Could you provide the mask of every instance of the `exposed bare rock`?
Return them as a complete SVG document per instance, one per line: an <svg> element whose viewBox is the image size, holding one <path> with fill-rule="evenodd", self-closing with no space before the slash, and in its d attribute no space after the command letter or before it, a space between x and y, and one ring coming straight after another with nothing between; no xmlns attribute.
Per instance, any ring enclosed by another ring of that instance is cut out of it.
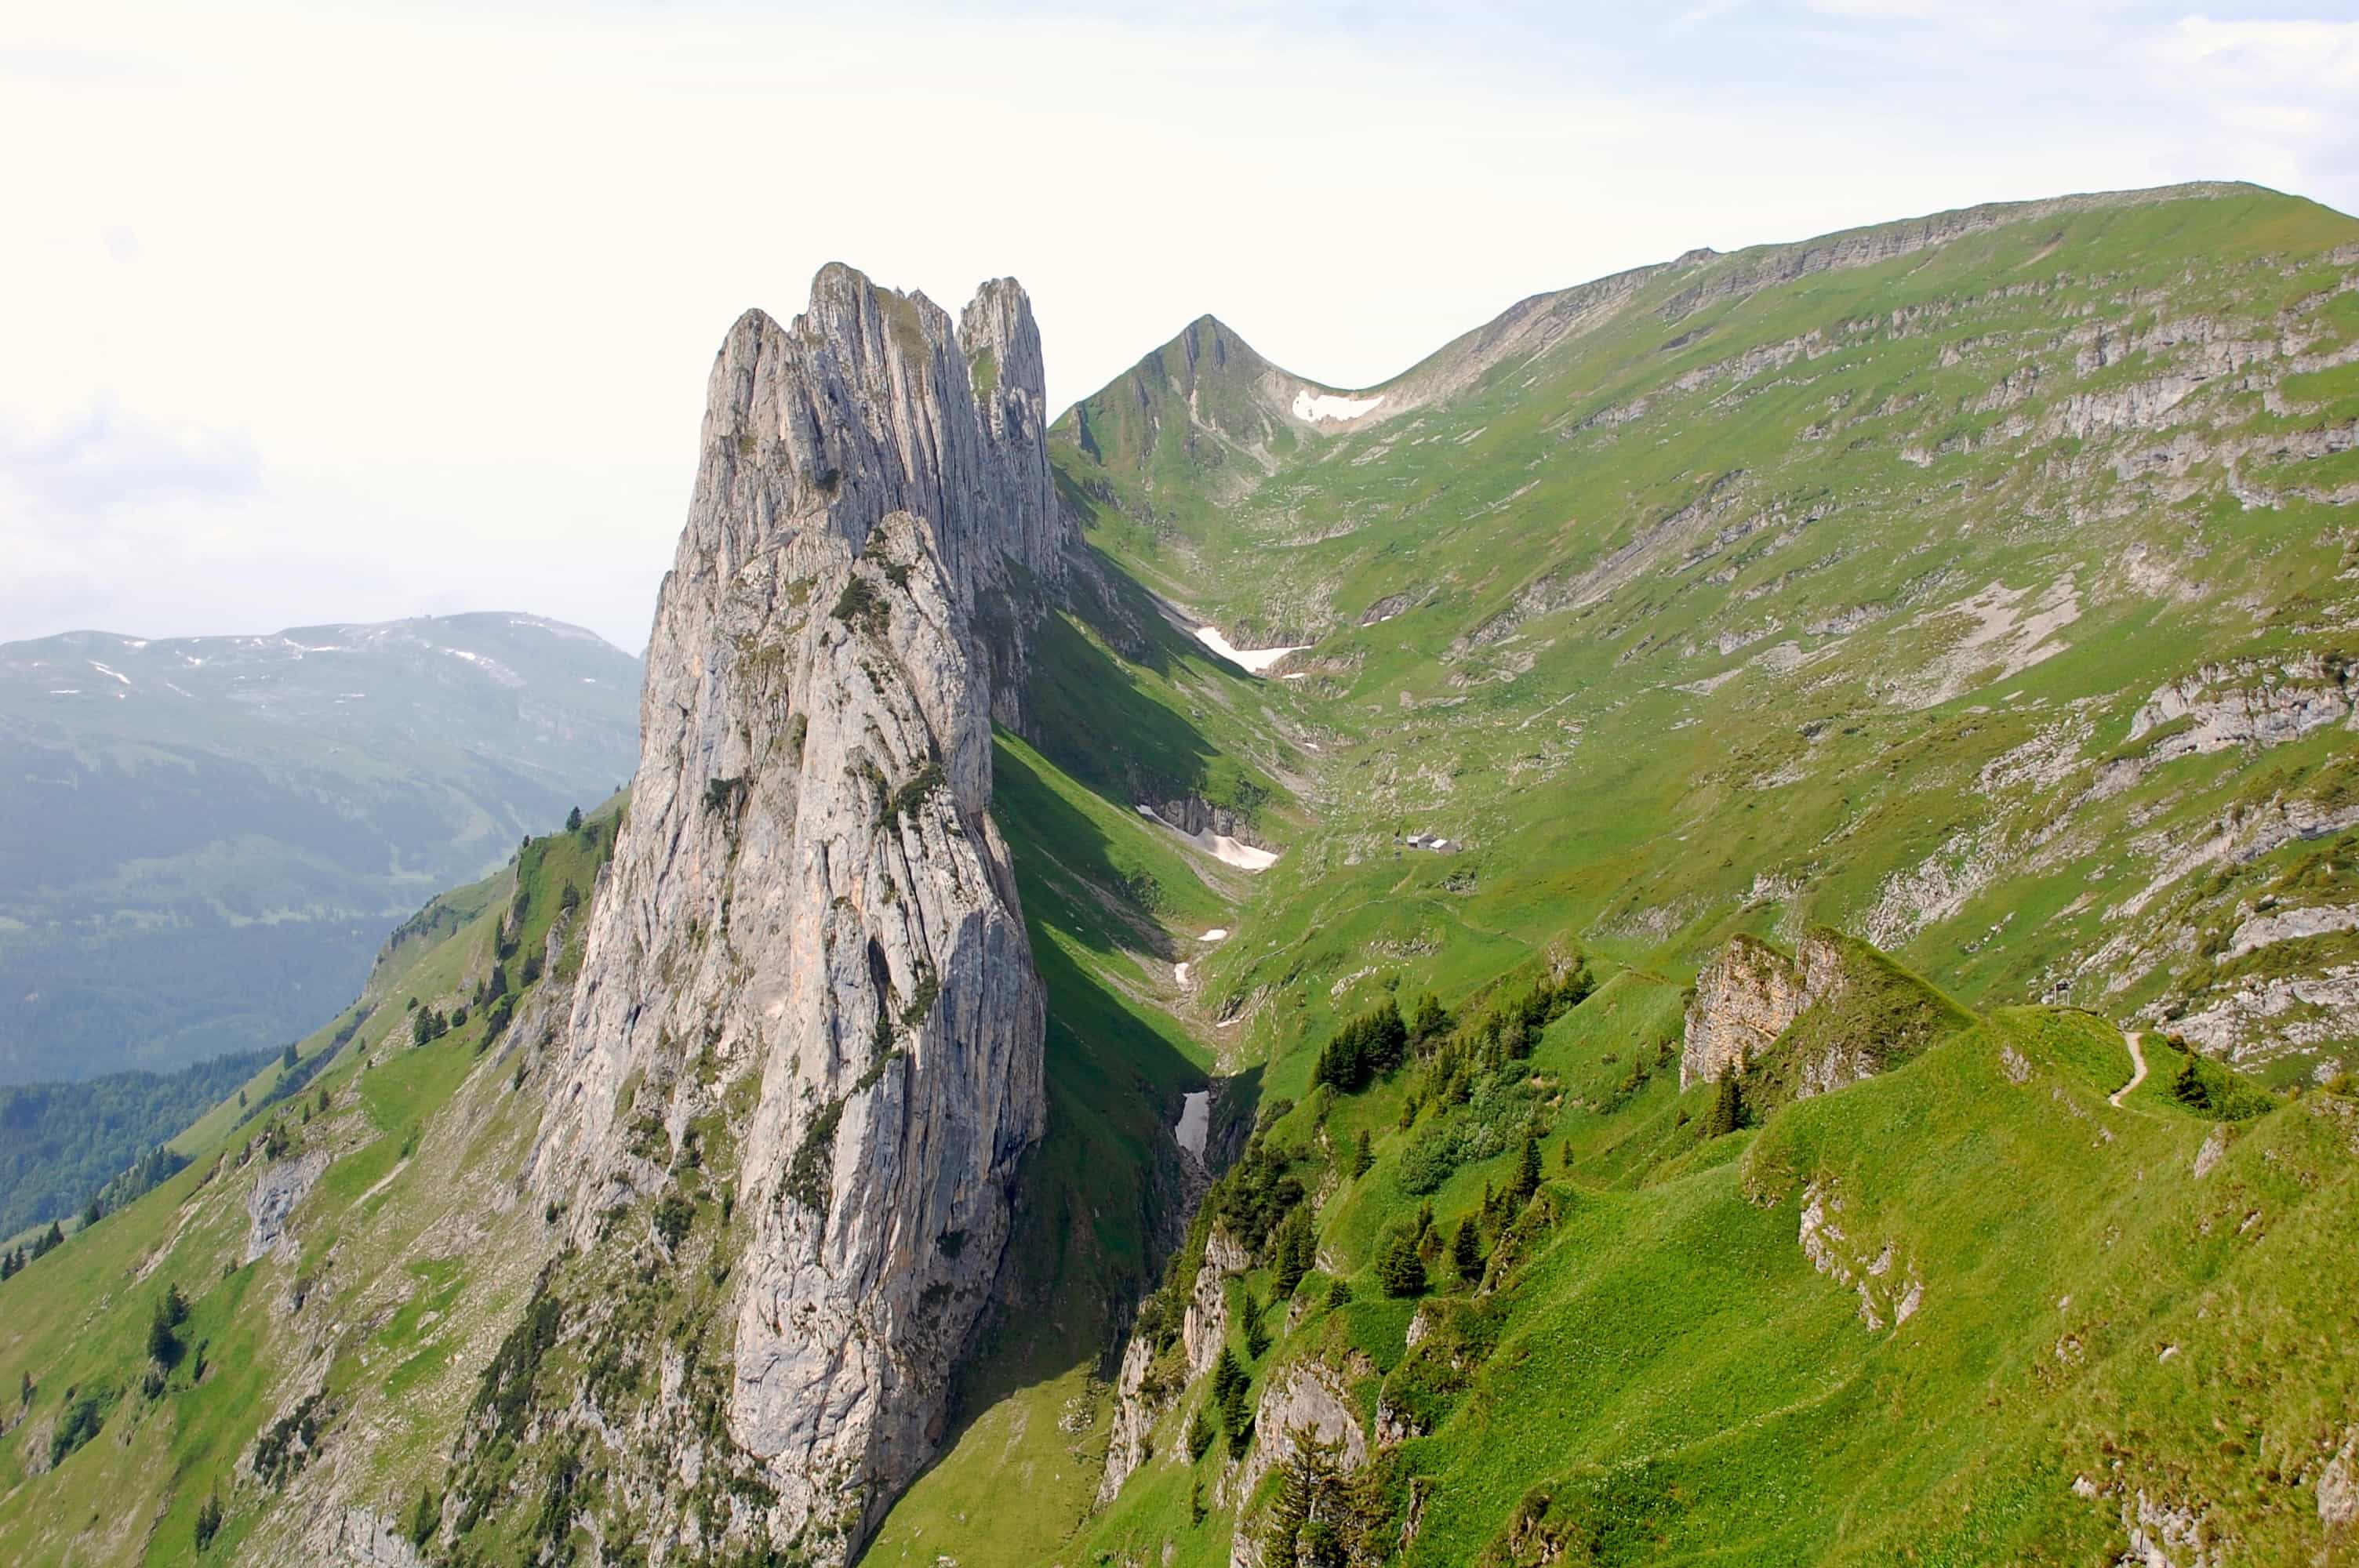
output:
<svg viewBox="0 0 2359 1568"><path fill-rule="evenodd" d="M425 1561L391 1517L366 1508L351 1508L340 1517L332 1549L342 1561L364 1568L424 1568Z"/></svg>
<svg viewBox="0 0 2359 1568"><path fill-rule="evenodd" d="M292 1255L293 1238L287 1227L287 1220L331 1163L326 1151L311 1149L295 1158L270 1164L258 1175L246 1205L251 1225L241 1261L248 1265L277 1249Z"/></svg>
<svg viewBox="0 0 2359 1568"><path fill-rule="evenodd" d="M1743 1074L1751 1058L1777 1037L1810 1005L1837 992L1845 981L1840 953L1832 938L1816 931L1806 937L1793 960L1756 939L1741 935L1733 938L1720 955L1698 978L1695 998L1687 1011L1680 1087L1718 1078L1724 1069Z"/></svg>
<svg viewBox="0 0 2359 1568"><path fill-rule="evenodd" d="M2278 977L2245 984L2223 995L2214 991L2207 1007L2169 1022L2170 1029L2214 1053L2240 1061L2257 1060L2288 1047L2328 1045L2349 1038L2359 1017L2359 965L2344 964L2314 975Z"/></svg>
<svg viewBox="0 0 2359 1568"><path fill-rule="evenodd" d="M1814 1268L1858 1293L1860 1318L1871 1331L1904 1324L1922 1307L1924 1287L1913 1262L1904 1270L1897 1269L1897 1248L1888 1240L1872 1259L1860 1249L1840 1221L1845 1204L1831 1184L1813 1181L1804 1191L1798 1229L1798 1243Z"/></svg>
<svg viewBox="0 0 2359 1568"><path fill-rule="evenodd" d="M1149 1433L1161 1411L1160 1402L1150 1397L1146 1384L1155 1357L1147 1336L1134 1333L1125 1349L1114 1390L1114 1410L1104 1472L1096 1496L1101 1506L1113 1500L1128 1476L1149 1457Z"/></svg>
<svg viewBox="0 0 2359 1568"><path fill-rule="evenodd" d="M1009 583L1056 573L1060 525L1043 450L1038 341L1020 288L987 284L955 332L940 309L832 265L814 283L810 312L788 327L751 311L734 327L714 364L690 517L658 603L642 704L643 752L631 807L594 908L567 1050L531 1172L536 1188L567 1201L573 1243L595 1248L604 1210L662 1189L690 1120L721 1112L743 1141L735 1211L750 1235L737 1269L734 1381L726 1424L777 1490L781 1528L822 1562L848 1558L941 1436L951 1365L984 1307L1007 1237L1016 1162L1041 1130L1043 1008L1006 849L989 817L994 666L1021 660L1020 637L978 635L976 621L1007 613Z"/></svg>
<svg viewBox="0 0 2359 1568"><path fill-rule="evenodd" d="M2330 1528L2343 1527L2359 1519L2359 1428L2347 1430L2343 1446L2321 1470L2315 1487L2317 1509L2321 1521Z"/></svg>
<svg viewBox="0 0 2359 1568"><path fill-rule="evenodd" d="M2121 1507L2123 1529L2128 1539L2129 1552L2120 1561L2147 1568L2218 1568L2224 1559L2207 1532L2202 1510L2195 1506L2175 1505L2151 1496L2141 1487L2133 1498L2125 1498Z"/></svg>
<svg viewBox="0 0 2359 1568"><path fill-rule="evenodd" d="M1184 1316L1182 1333L1187 1357L1188 1377L1190 1380L1210 1370L1225 1339L1227 1329L1226 1281L1247 1271L1251 1260L1244 1247L1215 1223L1208 1237L1205 1251Z"/></svg>
<svg viewBox="0 0 2359 1568"><path fill-rule="evenodd" d="M1251 1498L1266 1474L1294 1460L1307 1441L1331 1449L1338 1470L1355 1471L1366 1463L1369 1448L1366 1433L1351 1395L1349 1378L1343 1371L1314 1357L1289 1363L1272 1373L1257 1402L1255 1418L1256 1439L1231 1495L1241 1501Z"/></svg>
<svg viewBox="0 0 2359 1568"><path fill-rule="evenodd" d="M2231 1143L2231 1133L2227 1125L2222 1124L2214 1127L2200 1148L2192 1163L2192 1173L2199 1180L2208 1176L2225 1155Z"/></svg>
<svg viewBox="0 0 2359 1568"><path fill-rule="evenodd" d="M2156 763L2189 754L2203 754L2242 745L2275 746L2347 719L2352 704L2313 658L2269 674L2265 683L2249 686L2227 686L2225 682L2251 676L2251 670L2210 668L2158 688L2134 716L2127 739L2134 742L2163 726L2178 727L2150 746L2145 760Z"/></svg>
<svg viewBox="0 0 2359 1568"><path fill-rule="evenodd" d="M2297 942L2307 936L2326 936L2341 931L2359 931L2359 904L2310 904L2299 909L2280 909L2267 914L2257 914L2236 927L2236 934L2228 941L2228 957L2238 959L2256 948L2271 946L2280 942Z"/></svg>

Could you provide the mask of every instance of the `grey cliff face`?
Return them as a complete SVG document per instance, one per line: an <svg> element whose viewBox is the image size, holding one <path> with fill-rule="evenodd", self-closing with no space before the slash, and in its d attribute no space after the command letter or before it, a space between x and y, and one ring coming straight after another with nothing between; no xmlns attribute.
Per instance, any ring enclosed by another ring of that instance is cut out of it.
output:
<svg viewBox="0 0 2359 1568"><path fill-rule="evenodd" d="M1844 984L1840 956L1832 941L1815 931L1807 937L1792 960L1767 945L1742 934L1731 939L1719 957L1698 976L1695 998L1686 1014L1680 1081L1682 1090L1732 1070L1742 1076L1754 1055L1773 1042L1808 1008L1835 993ZM1805 1092L1819 1092L1865 1074L1857 1071L1822 1083L1806 1074ZM1840 1065L1830 1064L1824 1074L1832 1075Z"/></svg>
<svg viewBox="0 0 2359 1568"><path fill-rule="evenodd" d="M1058 514L1044 451L1039 343L1023 292L1010 280L986 285L955 332L940 309L831 265L791 328L751 311L733 328L713 368L690 517L658 603L642 703L643 752L629 814L594 907L568 1048L531 1170L535 1187L565 1204L571 1241L595 1247L605 1210L661 1188L693 1121L719 1115L742 1149L734 1204L745 1248L735 1271L734 1382L725 1415L734 1442L762 1463L780 1501L771 1530L835 1561L853 1552L940 1436L952 1364L984 1309L1005 1249L1016 1161L1041 1131L1043 1006L1006 850L989 817L994 668L1021 669L1014 622L991 612L1015 584L1059 572Z"/></svg>

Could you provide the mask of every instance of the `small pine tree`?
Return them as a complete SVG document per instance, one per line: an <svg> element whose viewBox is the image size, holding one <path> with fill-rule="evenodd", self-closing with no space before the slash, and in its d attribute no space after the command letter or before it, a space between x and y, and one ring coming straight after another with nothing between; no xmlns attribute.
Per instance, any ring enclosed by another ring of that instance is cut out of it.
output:
<svg viewBox="0 0 2359 1568"><path fill-rule="evenodd" d="M1366 1173L1373 1164L1372 1141L1369 1131L1364 1128L1358 1131L1354 1140L1350 1172L1351 1178L1355 1180Z"/></svg>
<svg viewBox="0 0 2359 1568"><path fill-rule="evenodd" d="M1454 1233L1451 1247L1452 1266L1459 1278L1471 1284L1480 1281L1484 1265L1477 1226L1473 1218L1470 1217L1462 1219Z"/></svg>
<svg viewBox="0 0 2359 1568"><path fill-rule="evenodd" d="M177 1364L182 1355L182 1346L175 1331L175 1324L167 1302L159 1300L151 1317L147 1344L147 1357L159 1368L168 1369Z"/></svg>
<svg viewBox="0 0 2359 1568"><path fill-rule="evenodd" d="M196 1551L201 1554L206 1553L223 1523L223 1509L217 1483L205 1501L201 1505L193 1523L193 1533Z"/></svg>
<svg viewBox="0 0 2359 1568"><path fill-rule="evenodd" d="M1429 1287L1427 1272L1418 1247L1419 1233L1399 1230L1385 1247L1376 1262L1377 1280L1387 1295L1397 1298L1409 1298L1422 1294Z"/></svg>
<svg viewBox="0 0 2359 1568"><path fill-rule="evenodd" d="M1225 1402L1233 1392L1242 1392L1249 1381L1247 1375L1228 1346L1223 1346L1218 1353L1212 1370L1211 1385L1216 1400Z"/></svg>
<svg viewBox="0 0 2359 1568"><path fill-rule="evenodd" d="M1208 1516L1208 1509L1205 1501L1201 1476L1197 1476L1192 1479L1190 1504L1191 1524L1201 1526Z"/></svg>
<svg viewBox="0 0 2359 1568"><path fill-rule="evenodd" d="M1241 1457L1251 1442L1253 1428L1252 1411L1245 1402L1245 1385L1239 1383L1220 1399L1221 1422L1229 1452L1233 1457Z"/></svg>
<svg viewBox="0 0 2359 1568"><path fill-rule="evenodd" d="M1266 1355L1271 1346L1271 1337L1266 1324L1267 1304L1260 1302L1247 1293L1243 1314L1246 1350L1250 1358L1257 1362Z"/></svg>
<svg viewBox="0 0 2359 1568"><path fill-rule="evenodd" d="M1330 1281L1327 1295L1327 1305L1331 1310L1339 1309L1351 1303L1353 1298L1350 1284L1345 1280L1336 1279Z"/></svg>
<svg viewBox="0 0 2359 1568"><path fill-rule="evenodd" d="M1275 1299L1283 1300L1292 1296L1310 1265L1314 1249L1307 1209L1299 1205L1280 1227L1276 1251L1273 1291Z"/></svg>
<svg viewBox="0 0 2359 1568"><path fill-rule="evenodd" d="M1408 1028L1408 1042L1412 1049L1419 1049L1443 1034L1449 1027L1449 1018L1433 993L1427 990L1419 998Z"/></svg>
<svg viewBox="0 0 2359 1568"><path fill-rule="evenodd" d="M1541 1183L1542 1167L1538 1137L1527 1132L1524 1141L1514 1191L1517 1204L1527 1203L1538 1192Z"/></svg>
<svg viewBox="0 0 2359 1568"><path fill-rule="evenodd" d="M582 815L579 807L575 806L570 811L565 822L566 830L578 833L582 825Z"/></svg>
<svg viewBox="0 0 2359 1568"><path fill-rule="evenodd" d="M409 1520L408 1530L409 1539L413 1547L422 1551L440 1530L441 1513L440 1498L429 1487L424 1487L421 1491Z"/></svg>
<svg viewBox="0 0 2359 1568"><path fill-rule="evenodd" d="M1744 1113L1740 1084L1733 1069L1724 1069L1716 1081L1713 1105L1704 1122L1705 1139L1716 1138L1736 1130L1742 1124Z"/></svg>
<svg viewBox="0 0 2359 1568"><path fill-rule="evenodd" d="M1299 1535L1310 1518L1317 1487L1307 1454L1298 1454L1284 1469L1277 1496L1273 1499L1265 1529L1261 1559L1262 1568L1301 1568L1299 1553Z"/></svg>
<svg viewBox="0 0 2359 1568"><path fill-rule="evenodd" d="M2180 1068L2174 1079L2171 1092L2174 1098L2194 1109L2206 1111L2212 1108L2209 1087L2198 1067L2198 1057L2190 1051L2186 1056Z"/></svg>
<svg viewBox="0 0 2359 1568"><path fill-rule="evenodd" d="M281 1055L282 1070L292 1071L298 1064L299 1054L297 1044L289 1043L284 1046Z"/></svg>

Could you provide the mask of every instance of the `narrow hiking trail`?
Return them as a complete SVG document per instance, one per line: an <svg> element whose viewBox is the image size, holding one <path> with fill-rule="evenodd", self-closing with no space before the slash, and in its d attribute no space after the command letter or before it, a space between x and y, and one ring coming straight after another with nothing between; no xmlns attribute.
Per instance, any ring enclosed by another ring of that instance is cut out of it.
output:
<svg viewBox="0 0 2359 1568"><path fill-rule="evenodd" d="M2121 1035L2132 1059L2134 1074L2126 1084L2109 1097L2109 1104L2120 1108L2125 1097L2142 1083L2147 1073L2147 1065L2140 1045L2140 1034L2124 1029Z"/></svg>

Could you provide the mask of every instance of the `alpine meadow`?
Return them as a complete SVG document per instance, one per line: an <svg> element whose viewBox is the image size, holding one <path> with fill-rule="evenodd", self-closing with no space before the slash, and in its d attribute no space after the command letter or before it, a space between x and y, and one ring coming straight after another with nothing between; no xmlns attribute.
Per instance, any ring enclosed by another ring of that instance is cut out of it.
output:
<svg viewBox="0 0 2359 1568"><path fill-rule="evenodd" d="M200 1033L234 1002L318 1026L296 1045L169 1081L198 1108L134 1175L66 1162L0 1260L0 1557L11 1563L625 1568L1535 1568L1543 1563L2359 1564L2359 220L2253 184L2209 183L1982 206L1723 254L1707 249L1524 300L1377 386L1335 387L1276 365L1210 315L1061 412L1026 290L997 277L957 310L831 265L793 317L746 311L712 360L684 526L645 654L636 773L565 822L563 792L603 768L623 654L538 621L458 628L550 660L504 772L444 699L419 697L406 742L331 761L297 726L255 776L316 799L314 770L361 776L388 814L438 803L434 852L319 854L267 791L238 798L236 874L350 925L429 869L453 886L390 928L350 1004L201 992ZM176 755L95 699L60 719L29 672L0 697L40 719L58 791L97 813ZM49 876L16 903L206 900L203 838L85 885ZM173 674L162 643L44 647L93 690ZM473 654L401 665L447 687Z"/></svg>

